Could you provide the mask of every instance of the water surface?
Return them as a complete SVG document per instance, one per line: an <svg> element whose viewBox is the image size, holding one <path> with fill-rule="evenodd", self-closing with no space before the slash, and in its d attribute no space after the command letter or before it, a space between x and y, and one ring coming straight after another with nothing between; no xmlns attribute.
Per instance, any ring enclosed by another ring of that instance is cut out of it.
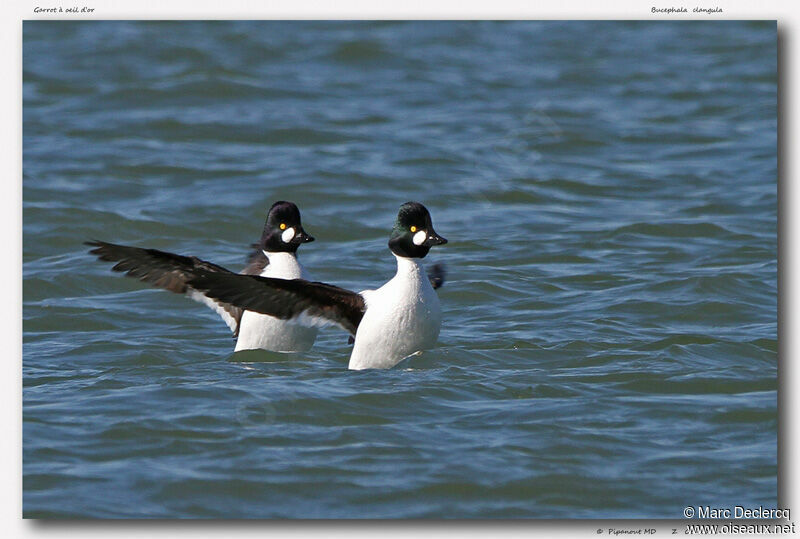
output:
<svg viewBox="0 0 800 539"><path fill-rule="evenodd" d="M24 22L23 245L24 515L28 517L393 517L680 518L685 505L776 507L777 490L777 293L776 24L732 22L379 22ZM395 272L386 242L398 205L411 199L430 208L437 231L451 241L424 260L446 263L450 278L440 293L445 318L437 348L387 371L349 372L347 335L336 329L325 330L309 354L232 353L234 343L221 319L196 303L122 277L88 255L82 241L94 238L191 254L239 270L273 200L294 200L315 243L301 247L301 260L315 279L358 290L378 286Z"/></svg>

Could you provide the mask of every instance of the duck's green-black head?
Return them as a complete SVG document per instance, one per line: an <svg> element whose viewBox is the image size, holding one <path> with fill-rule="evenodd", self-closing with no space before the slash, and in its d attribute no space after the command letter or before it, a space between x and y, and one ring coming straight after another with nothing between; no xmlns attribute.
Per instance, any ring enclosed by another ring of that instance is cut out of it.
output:
<svg viewBox="0 0 800 539"><path fill-rule="evenodd" d="M293 202L279 201L273 204L269 211L260 242L260 249L270 252L286 252L295 253L301 243L314 241L313 237L307 234L302 227L299 210Z"/></svg>
<svg viewBox="0 0 800 539"><path fill-rule="evenodd" d="M433 228L429 212L423 205L417 202L407 202L400 207L388 244L392 252L399 256L410 258L424 258L432 246L446 244L447 240L437 234Z"/></svg>

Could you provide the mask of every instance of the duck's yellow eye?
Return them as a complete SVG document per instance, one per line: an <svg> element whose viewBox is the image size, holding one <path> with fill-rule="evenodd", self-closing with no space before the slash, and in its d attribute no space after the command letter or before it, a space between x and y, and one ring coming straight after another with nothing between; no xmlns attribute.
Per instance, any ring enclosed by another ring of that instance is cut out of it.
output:
<svg viewBox="0 0 800 539"><path fill-rule="evenodd" d="M417 227L412 225L410 228L410 231L413 233L417 231Z"/></svg>
<svg viewBox="0 0 800 539"><path fill-rule="evenodd" d="M281 230L285 230L287 227L285 223L281 223L279 226L279 227Z"/></svg>

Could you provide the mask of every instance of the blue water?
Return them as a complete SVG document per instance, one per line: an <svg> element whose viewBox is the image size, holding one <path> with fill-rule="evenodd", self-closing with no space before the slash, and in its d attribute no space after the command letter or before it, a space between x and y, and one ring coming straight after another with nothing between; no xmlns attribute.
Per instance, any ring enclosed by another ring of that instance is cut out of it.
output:
<svg viewBox="0 0 800 539"><path fill-rule="evenodd" d="M25 517L350 517L681 518L684 505L776 507L777 499L777 71L775 22L28 22L23 27L23 440L23 509ZM424 260L446 264L450 279L439 292L445 318L437 348L386 371L350 372L346 333L325 329L310 354L232 353L234 341L216 314L187 299L124 278L90 256L82 242L94 238L195 255L238 271L261 229L267 208L278 199L296 201L315 243L301 247L300 259L315 279L358 290L377 286L392 276L395 263L385 244L398 206L410 199L430 208L437 231L451 241Z"/></svg>

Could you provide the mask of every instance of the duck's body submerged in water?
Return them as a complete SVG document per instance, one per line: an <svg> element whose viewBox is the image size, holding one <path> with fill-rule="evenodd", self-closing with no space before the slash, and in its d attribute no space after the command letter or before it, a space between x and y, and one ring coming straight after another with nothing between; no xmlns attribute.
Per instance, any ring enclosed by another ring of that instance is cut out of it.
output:
<svg viewBox="0 0 800 539"><path fill-rule="evenodd" d="M235 350L264 349L279 352L300 352L310 350L316 338L317 328L304 326L268 315L243 309L239 306L209 296L190 284L197 271L231 273L226 269L199 259L157 250L118 245L100 241L87 242L95 248L90 251L104 261L118 262L113 269L158 287L187 296L208 306L220 314L237 339ZM302 227L298 207L291 202L279 201L272 205L265 223L261 238L241 275L259 276L274 279L308 279L308 274L297 259L297 250L300 245L314 240Z"/></svg>
<svg viewBox="0 0 800 539"><path fill-rule="evenodd" d="M434 346L438 338L441 322L441 309L435 289L443 280L442 272L429 279L420 263L432 246L448 243L433 230L429 212L422 204L411 202L401 205L389 242L389 247L397 260L397 274L378 290L368 290L358 293L323 283L309 281L301 278L286 280L265 276L243 275L197 265L187 284L208 297L224 303L310 327L329 324L336 324L354 335L354 345L349 364L350 369L390 368L409 356Z"/></svg>

